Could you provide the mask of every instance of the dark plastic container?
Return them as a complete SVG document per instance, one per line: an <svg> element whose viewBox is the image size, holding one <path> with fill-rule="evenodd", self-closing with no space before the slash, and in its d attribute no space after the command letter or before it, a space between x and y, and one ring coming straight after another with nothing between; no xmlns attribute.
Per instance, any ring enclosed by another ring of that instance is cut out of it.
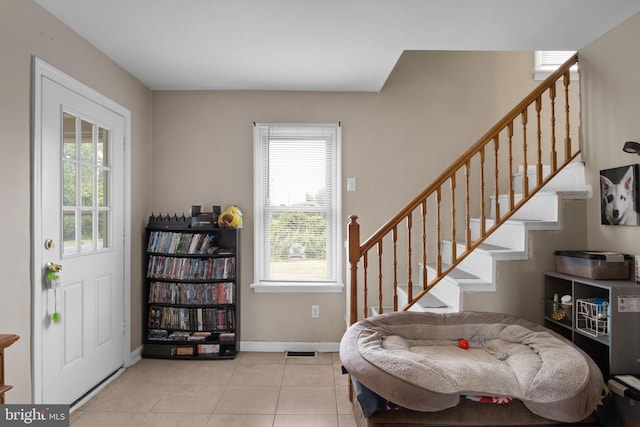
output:
<svg viewBox="0 0 640 427"><path fill-rule="evenodd" d="M614 394L614 398L616 425L623 427L637 427L640 423L640 389L638 387L639 378L629 375L621 375L613 378L608 381L609 388Z"/></svg>

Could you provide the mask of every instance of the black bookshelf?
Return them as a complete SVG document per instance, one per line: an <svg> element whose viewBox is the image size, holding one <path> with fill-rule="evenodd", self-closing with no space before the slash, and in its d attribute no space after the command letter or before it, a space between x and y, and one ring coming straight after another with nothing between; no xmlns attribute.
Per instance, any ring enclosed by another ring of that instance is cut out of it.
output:
<svg viewBox="0 0 640 427"><path fill-rule="evenodd" d="M200 223L195 227L191 218L168 216L152 216L146 229L145 290L146 299L144 332L145 340L142 356L149 358L206 359L233 359L239 351L239 320L240 282L239 271L239 230L219 228Z"/></svg>

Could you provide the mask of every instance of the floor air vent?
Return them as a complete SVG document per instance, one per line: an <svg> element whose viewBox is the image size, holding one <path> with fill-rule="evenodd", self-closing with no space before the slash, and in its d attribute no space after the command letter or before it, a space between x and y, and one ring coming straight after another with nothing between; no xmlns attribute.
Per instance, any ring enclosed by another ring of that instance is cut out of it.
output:
<svg viewBox="0 0 640 427"><path fill-rule="evenodd" d="M317 357L317 352L313 351L286 351L286 358L313 358Z"/></svg>

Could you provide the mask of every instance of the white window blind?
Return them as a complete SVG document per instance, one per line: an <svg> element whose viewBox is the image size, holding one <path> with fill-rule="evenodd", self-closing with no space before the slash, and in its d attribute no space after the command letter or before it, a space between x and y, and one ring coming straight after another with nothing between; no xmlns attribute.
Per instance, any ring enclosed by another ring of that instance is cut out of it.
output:
<svg viewBox="0 0 640 427"><path fill-rule="evenodd" d="M556 70L577 52L573 51L535 51L534 60L534 76L536 80L543 80ZM572 76L573 78L577 78L577 65L575 65L571 68Z"/></svg>
<svg viewBox="0 0 640 427"><path fill-rule="evenodd" d="M254 129L255 183L254 193L255 219L255 282L263 286L336 285L340 279L341 264L340 187L341 130L338 124L321 125L279 124L256 124Z"/></svg>

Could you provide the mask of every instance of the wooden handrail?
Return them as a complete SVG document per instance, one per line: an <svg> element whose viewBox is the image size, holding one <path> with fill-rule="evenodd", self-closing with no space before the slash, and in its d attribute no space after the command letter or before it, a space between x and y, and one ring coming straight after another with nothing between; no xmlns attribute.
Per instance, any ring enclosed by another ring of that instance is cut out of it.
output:
<svg viewBox="0 0 640 427"><path fill-rule="evenodd" d="M360 246L360 253L365 252L372 248L375 243L380 237L389 233L392 228L400 222L412 211L418 207L420 203L438 187L447 181L452 174L463 166L479 149L483 147L497 134L511 123L521 112L538 98L550 87L561 77L570 72L569 69L579 61L576 53L561 67L544 80L539 86L519 103L487 132L472 146L453 163L437 178L394 216L389 220L365 241Z"/></svg>
<svg viewBox="0 0 640 427"><path fill-rule="evenodd" d="M407 279L409 302L403 309L407 309L431 289L489 236L501 224L509 218L564 167L577 157L580 152L579 147L574 150L571 143L570 108L569 101L570 68L578 62L577 53L555 71L492 127L429 185L360 245L360 231L356 216L351 216L348 227L350 275L350 323L357 321L358 285L358 263L361 258L368 259L368 254L374 247L378 247L378 303L381 311L384 288L382 255L383 239L393 233L393 308L397 311L397 253L402 252L396 247L398 227L402 222L407 222ZM427 202L433 195L437 208L435 214L436 269L437 277L428 284L426 278L420 285L423 289L413 297L412 282L412 217L419 207L422 220L422 264L427 265ZM471 162L479 156L480 168L480 189L475 196L479 197L481 228L479 238L471 242L470 217L472 189L469 182ZM441 239L442 208L443 188L448 182L451 186L446 195L451 199L447 207L450 214L451 226L449 231L452 241L452 263L445 267L442 263L442 254L438 243ZM523 192L521 200L516 203L513 186L514 139L516 135L514 121L521 118L521 148L523 171ZM556 84L564 84L565 128L564 160L559 165L556 147ZM460 254L456 252L457 237L456 218L456 173L463 169L465 178L464 189L464 237L459 241L464 242L465 248ZM549 92L550 116L550 150L551 173L543 179L543 148L542 115L545 92ZM508 206L502 207L499 200L501 162L500 151L505 145L507 150L508 176ZM495 223L487 230L485 224L485 206L489 197L494 197ZM531 187L526 174L530 165L536 169L537 181ZM485 180L485 165L487 161L493 162L493 178ZM366 318L366 300L368 293L367 279L368 271L365 265L365 282L362 290L365 300L364 314ZM530 150L535 153L536 160L529 165L527 155ZM500 135L506 131L506 140L502 142ZM536 134L528 138L531 127ZM486 186L494 190L486 195ZM529 107L534 110L529 118Z"/></svg>

